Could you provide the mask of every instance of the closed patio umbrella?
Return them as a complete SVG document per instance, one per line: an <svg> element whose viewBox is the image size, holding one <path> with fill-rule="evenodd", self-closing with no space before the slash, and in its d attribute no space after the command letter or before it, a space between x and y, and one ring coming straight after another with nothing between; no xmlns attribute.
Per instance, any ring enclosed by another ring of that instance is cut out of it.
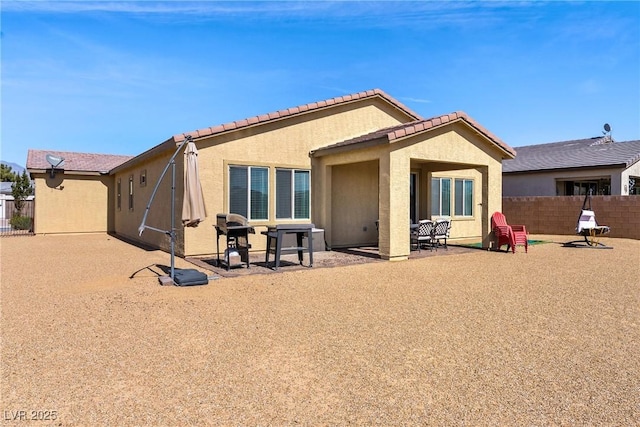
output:
<svg viewBox="0 0 640 427"><path fill-rule="evenodd" d="M197 148L188 135L171 157L157 181L146 208L141 224L138 229L140 237L147 228L170 236L171 265L170 270L170 276L160 276L160 282L164 284L169 282L176 285L175 262L175 242L176 238L175 227L175 198L176 164L175 159L178 154L186 145L185 154L185 169L184 188L185 188L182 217L184 226L197 226L199 222L205 219L206 215L198 170ZM170 219L171 225L169 230L146 225L146 220L158 189L165 175L171 167L171 208ZM196 277L197 284L207 282L208 278L202 273L197 273L205 278ZM190 278L195 277L189 269L183 271L189 272Z"/></svg>
<svg viewBox="0 0 640 427"><path fill-rule="evenodd" d="M182 222L185 227L195 227L206 218L206 212L201 184L199 176L198 155L198 151L194 142L189 141L184 153L185 159L184 191L182 217Z"/></svg>

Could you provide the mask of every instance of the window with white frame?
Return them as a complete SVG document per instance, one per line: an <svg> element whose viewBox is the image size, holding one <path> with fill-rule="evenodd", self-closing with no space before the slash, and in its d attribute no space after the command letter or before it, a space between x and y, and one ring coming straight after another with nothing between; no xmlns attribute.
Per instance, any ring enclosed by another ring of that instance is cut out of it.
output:
<svg viewBox="0 0 640 427"><path fill-rule="evenodd" d="M454 212L456 216L473 216L473 180L467 179L455 179L455 205Z"/></svg>
<svg viewBox="0 0 640 427"><path fill-rule="evenodd" d="M229 209L230 213L240 214L251 220L268 220L268 196L269 192L268 177L269 175L267 167L242 166L229 166Z"/></svg>
<svg viewBox="0 0 640 427"><path fill-rule="evenodd" d="M289 169L279 168L276 171L276 219L310 219L310 172L306 170Z"/></svg>
<svg viewBox="0 0 640 427"><path fill-rule="evenodd" d="M431 216L451 216L451 178L431 178Z"/></svg>

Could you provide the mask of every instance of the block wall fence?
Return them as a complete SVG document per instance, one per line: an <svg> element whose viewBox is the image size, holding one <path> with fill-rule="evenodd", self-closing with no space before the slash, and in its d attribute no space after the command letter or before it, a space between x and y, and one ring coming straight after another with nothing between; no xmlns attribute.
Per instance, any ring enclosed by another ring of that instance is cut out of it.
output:
<svg viewBox="0 0 640 427"><path fill-rule="evenodd" d="M502 211L510 224L524 224L529 234L575 235L575 229L585 196L559 196L557 197L502 197ZM640 196L591 196L591 207L595 214L596 220L599 225L608 225L611 229L609 237L640 239Z"/></svg>

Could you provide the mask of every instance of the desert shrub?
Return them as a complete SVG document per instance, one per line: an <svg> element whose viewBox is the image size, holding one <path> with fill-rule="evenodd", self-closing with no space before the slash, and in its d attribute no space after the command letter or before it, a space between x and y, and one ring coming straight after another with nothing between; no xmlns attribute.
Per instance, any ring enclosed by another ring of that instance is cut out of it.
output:
<svg viewBox="0 0 640 427"><path fill-rule="evenodd" d="M18 215L14 215L10 220L10 224L14 230L29 230L31 229L32 219L31 217Z"/></svg>

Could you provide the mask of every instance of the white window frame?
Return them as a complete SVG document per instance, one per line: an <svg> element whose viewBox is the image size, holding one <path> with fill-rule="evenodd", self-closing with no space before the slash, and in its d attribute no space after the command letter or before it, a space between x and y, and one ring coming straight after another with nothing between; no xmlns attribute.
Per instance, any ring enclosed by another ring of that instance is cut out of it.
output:
<svg viewBox="0 0 640 427"><path fill-rule="evenodd" d="M230 213L236 213L231 211L231 200L232 194L231 183L231 172L232 168L247 169L247 179L246 186L247 191L246 208L246 216L248 220L261 221L267 221L269 218L269 209L270 191L269 178L270 174L269 167L263 166L259 166L239 165L236 164L228 166L228 195L227 200ZM251 214L252 213L251 188L251 182L252 170L265 170L267 174L266 183L267 186L266 191L267 198L266 203L266 213L265 218L253 218Z"/></svg>
<svg viewBox="0 0 640 427"><path fill-rule="evenodd" d="M475 183L473 179L465 178L454 178L454 195L453 199L454 211L454 215L458 217L465 217L469 218L474 216ZM461 210L462 213L458 213L458 190L457 186L458 182L462 182L462 192L461 199L462 203ZM470 206L467 206L467 184L469 181L471 184L471 197ZM471 211L468 215L466 212L468 207Z"/></svg>
<svg viewBox="0 0 640 427"><path fill-rule="evenodd" d="M431 217L450 217L452 208L453 182L452 177L431 177L431 191L433 191L433 181L439 181L438 200L438 209L436 214L433 204L433 194L431 200L432 204L431 209ZM442 183L443 179L449 181L449 198L448 213L443 213L443 200Z"/></svg>
<svg viewBox="0 0 640 427"><path fill-rule="evenodd" d="M275 203L276 203L275 210L276 220L297 219L310 219L311 211L311 171L307 169L285 168L276 168L276 180ZM297 217L296 214L295 196L296 172L302 172L307 174L309 183L307 191L308 191L309 197L307 208L308 215L305 217ZM278 196L277 192L278 184L278 172L289 172L291 176L289 195L290 210L291 216L278 216Z"/></svg>

